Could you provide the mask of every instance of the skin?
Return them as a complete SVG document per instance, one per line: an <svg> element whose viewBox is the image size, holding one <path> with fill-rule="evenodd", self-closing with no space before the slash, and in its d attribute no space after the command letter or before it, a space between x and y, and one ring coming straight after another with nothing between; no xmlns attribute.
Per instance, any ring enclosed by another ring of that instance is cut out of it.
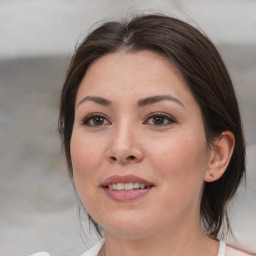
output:
<svg viewBox="0 0 256 256"><path fill-rule="evenodd" d="M205 255L206 250L208 255L216 256L218 251L218 242L208 237L202 232L200 224L200 203L204 182L211 182L221 177L227 167L234 145L234 136L229 132L225 132L217 139L212 149L208 149L201 112L199 107L181 75L174 65L164 57L149 51L141 51L135 53L123 52L113 53L103 56L90 65L82 81L77 94L75 110L75 118L70 146L74 177L77 190L85 207L89 213L104 229L105 243L102 253L113 256L122 255L156 255L160 256L171 255ZM123 202L114 200L107 195L101 185L104 180L113 175L129 175L136 175L154 184L149 193L135 200ZM173 98L138 106L138 102L146 98L159 95L167 95ZM87 99L92 96L100 97L109 101L109 105L102 105L102 102ZM100 120L90 115L101 115Z"/></svg>

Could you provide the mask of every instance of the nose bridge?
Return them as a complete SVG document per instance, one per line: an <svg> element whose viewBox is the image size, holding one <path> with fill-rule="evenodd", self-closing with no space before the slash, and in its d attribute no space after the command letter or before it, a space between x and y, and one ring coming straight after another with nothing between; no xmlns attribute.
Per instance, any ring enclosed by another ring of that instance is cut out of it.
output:
<svg viewBox="0 0 256 256"><path fill-rule="evenodd" d="M134 121L127 119L129 118L124 118L115 124L112 137L107 154L108 160L109 158L112 162L113 161L119 162L123 164L127 163L131 161L141 161L143 155L137 139L138 139L136 127L133 122Z"/></svg>
<svg viewBox="0 0 256 256"><path fill-rule="evenodd" d="M135 134L134 128L130 121L128 120L123 120L118 123L117 123L115 128L114 130L114 134L112 142L112 148L116 150L119 150L124 151L128 153L132 146L134 138L134 132Z"/></svg>

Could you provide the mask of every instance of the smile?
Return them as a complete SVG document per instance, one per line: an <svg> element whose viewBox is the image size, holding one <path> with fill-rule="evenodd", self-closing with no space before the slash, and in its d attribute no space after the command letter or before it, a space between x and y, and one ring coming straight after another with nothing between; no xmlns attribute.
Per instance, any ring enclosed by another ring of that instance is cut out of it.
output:
<svg viewBox="0 0 256 256"><path fill-rule="evenodd" d="M118 191L127 191L139 189L146 189L152 186L153 185L147 185L140 183L135 183L129 182L131 183L117 183L108 185L107 188L111 190Z"/></svg>
<svg viewBox="0 0 256 256"><path fill-rule="evenodd" d="M121 201L127 201L139 199L141 197L147 194L151 191L154 186L155 185L150 182L137 176L131 175L119 176L121 175L115 175L106 179L101 185L105 192L112 200Z"/></svg>

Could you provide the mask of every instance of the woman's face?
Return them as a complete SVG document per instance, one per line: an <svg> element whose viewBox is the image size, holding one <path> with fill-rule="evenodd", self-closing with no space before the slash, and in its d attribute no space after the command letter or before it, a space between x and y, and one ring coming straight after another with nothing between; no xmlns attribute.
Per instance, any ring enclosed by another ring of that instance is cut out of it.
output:
<svg viewBox="0 0 256 256"><path fill-rule="evenodd" d="M77 190L85 207L93 218L103 227L105 232L125 238L142 238L170 228L174 230L179 225L188 225L188 222L200 222L200 202L205 175L208 163L208 151L200 109L177 69L168 59L148 50L134 53L121 52L109 54L100 58L90 65L82 81L77 94L75 110L75 118L70 146L74 177Z"/></svg>

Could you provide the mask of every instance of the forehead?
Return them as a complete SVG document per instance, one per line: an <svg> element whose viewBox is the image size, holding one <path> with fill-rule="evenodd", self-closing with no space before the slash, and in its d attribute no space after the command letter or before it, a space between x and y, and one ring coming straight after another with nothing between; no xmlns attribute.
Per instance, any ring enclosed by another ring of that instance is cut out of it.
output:
<svg viewBox="0 0 256 256"><path fill-rule="evenodd" d="M116 97L123 99L128 97L132 98L138 95L141 97L145 97L157 94L174 94L174 96L185 97L191 98L192 95L181 74L175 65L166 57L151 51L127 52L122 52L110 53L99 58L90 65L81 83L78 91L77 100L78 102L83 97L90 95Z"/></svg>

